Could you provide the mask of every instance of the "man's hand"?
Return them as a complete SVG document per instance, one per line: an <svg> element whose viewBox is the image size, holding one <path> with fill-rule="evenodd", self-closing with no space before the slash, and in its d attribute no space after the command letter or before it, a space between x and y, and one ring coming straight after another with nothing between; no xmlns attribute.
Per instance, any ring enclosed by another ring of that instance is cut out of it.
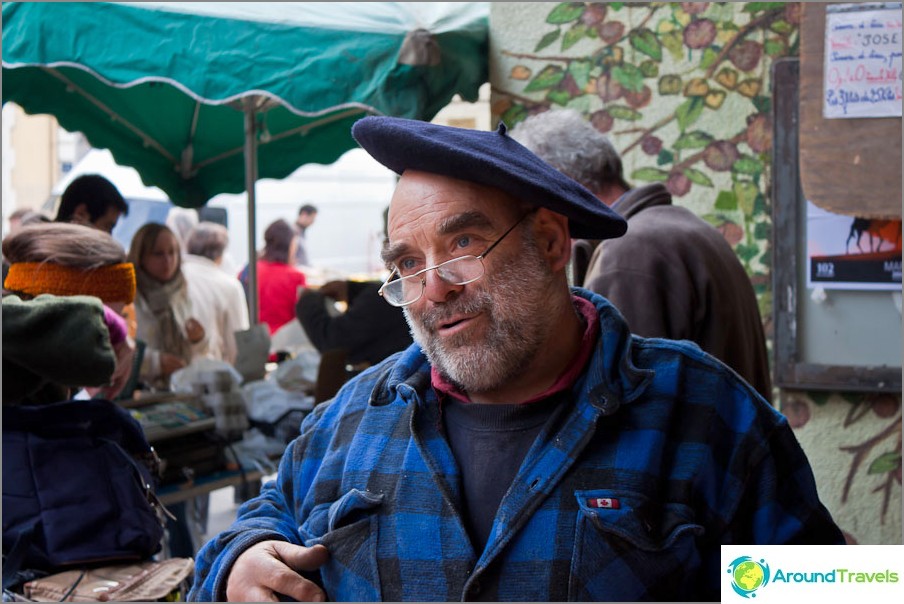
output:
<svg viewBox="0 0 904 604"><path fill-rule="evenodd" d="M205 335L205 330L200 322L193 318L189 318L185 324L186 334L190 343L195 344L201 341Z"/></svg>
<svg viewBox="0 0 904 604"><path fill-rule="evenodd" d="M337 280L328 282L319 288L319 292L323 295L339 302L348 302L348 283L344 280Z"/></svg>
<svg viewBox="0 0 904 604"><path fill-rule="evenodd" d="M170 353L160 352L160 371L163 377L167 378L174 372L185 367L186 363L183 359L176 355Z"/></svg>
<svg viewBox="0 0 904 604"><path fill-rule="evenodd" d="M298 601L322 602L326 600L326 594L318 585L300 576L299 571L315 571L327 561L329 554L325 546L319 545L309 548L280 541L264 541L253 546L240 555L235 562L227 579L226 594L228 601L256 602L279 601L280 594Z"/></svg>

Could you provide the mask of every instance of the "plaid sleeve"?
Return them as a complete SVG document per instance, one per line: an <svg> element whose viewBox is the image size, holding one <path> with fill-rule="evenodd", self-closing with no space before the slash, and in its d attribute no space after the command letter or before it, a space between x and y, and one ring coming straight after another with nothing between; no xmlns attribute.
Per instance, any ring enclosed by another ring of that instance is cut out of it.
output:
<svg viewBox="0 0 904 604"><path fill-rule="evenodd" d="M266 483L259 496L247 502L239 509L236 520L228 529L205 544L198 553L195 568L194 584L188 595L188 601L226 601L226 583L233 564L243 552L257 543L268 540L280 540L299 544L291 500L287 500L277 481ZM279 475L291 475L290 461L293 456L290 447L284 456L279 469Z"/></svg>
<svg viewBox="0 0 904 604"><path fill-rule="evenodd" d="M793 432L784 417L780 417L752 457L750 470L741 501L722 543L755 544L845 544L843 534L819 498L811 467Z"/></svg>
<svg viewBox="0 0 904 604"><path fill-rule="evenodd" d="M322 453L323 448L315 443L323 432L318 423L327 408L325 404L317 407L303 422L300 436L289 445L280 462L277 479L264 485L260 495L248 501L239 508L236 520L228 529L205 544L198 553L196 560L194 582L188 596L188 601L226 601L226 585L228 576L235 561L245 550L262 541L269 540L279 540L302 545L297 528L299 524L296 514L298 507L295 503L308 488L303 479L310 477L310 468L315 464L318 451ZM302 473L302 458L309 472Z"/></svg>

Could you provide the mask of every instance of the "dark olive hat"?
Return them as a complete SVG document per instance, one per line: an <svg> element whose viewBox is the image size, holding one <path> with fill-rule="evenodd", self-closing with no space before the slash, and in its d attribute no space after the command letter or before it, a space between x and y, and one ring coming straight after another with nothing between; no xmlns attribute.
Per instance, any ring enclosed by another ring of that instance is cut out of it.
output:
<svg viewBox="0 0 904 604"><path fill-rule="evenodd" d="M358 121L352 127L353 138L377 161L400 175L408 169L438 174L499 189L519 200L563 214L568 218L571 236L576 238L603 239L621 237L627 230L627 222L583 186L557 170L506 134L506 126L501 122L496 132L450 127L417 120L371 115Z"/></svg>

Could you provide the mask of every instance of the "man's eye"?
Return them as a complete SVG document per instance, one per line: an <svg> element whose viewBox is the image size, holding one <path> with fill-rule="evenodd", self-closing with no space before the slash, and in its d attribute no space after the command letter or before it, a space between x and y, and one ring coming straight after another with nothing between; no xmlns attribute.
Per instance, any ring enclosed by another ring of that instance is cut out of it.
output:
<svg viewBox="0 0 904 604"><path fill-rule="evenodd" d="M466 248L471 245L472 241L471 236L464 235L459 237L456 241L457 247L462 248Z"/></svg>
<svg viewBox="0 0 904 604"><path fill-rule="evenodd" d="M410 274L415 271L417 264L415 260L411 259L402 259L398 264L398 268L399 272L403 275Z"/></svg>

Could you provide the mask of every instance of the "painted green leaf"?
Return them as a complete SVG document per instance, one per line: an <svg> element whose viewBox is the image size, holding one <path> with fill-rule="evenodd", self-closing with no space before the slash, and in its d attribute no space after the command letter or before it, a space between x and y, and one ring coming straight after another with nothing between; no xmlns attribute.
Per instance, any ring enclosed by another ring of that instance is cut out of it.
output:
<svg viewBox="0 0 904 604"><path fill-rule="evenodd" d="M737 254L742 261L749 262L755 258L759 252L759 247L754 243L746 244L741 242L735 249Z"/></svg>
<svg viewBox="0 0 904 604"><path fill-rule="evenodd" d="M629 121L636 121L642 118L642 114L641 113L626 106L620 105L607 106L607 112L614 118Z"/></svg>
<svg viewBox="0 0 904 604"><path fill-rule="evenodd" d="M660 39L661 44L665 47L676 61L684 58L684 51L683 38L680 31L674 31L661 34Z"/></svg>
<svg viewBox="0 0 904 604"><path fill-rule="evenodd" d="M773 32L784 35L790 34L794 30L794 26L787 21L782 19L773 22L770 26L770 28Z"/></svg>
<svg viewBox="0 0 904 604"><path fill-rule="evenodd" d="M657 165L665 165L670 164L674 162L674 154L666 149L662 149L657 157Z"/></svg>
<svg viewBox="0 0 904 604"><path fill-rule="evenodd" d="M773 57L780 57L785 55L786 51L786 46L782 40L767 40L764 45L764 50L767 55Z"/></svg>
<svg viewBox="0 0 904 604"><path fill-rule="evenodd" d="M562 50L567 50L579 41L584 38L588 29L587 25L583 23L577 23L566 32L563 37L561 47Z"/></svg>
<svg viewBox="0 0 904 604"><path fill-rule="evenodd" d="M546 95L546 99L553 103L558 104L556 105L564 106L568 104L572 97L570 93L566 90L562 90L556 89L557 90L552 90Z"/></svg>
<svg viewBox="0 0 904 604"><path fill-rule="evenodd" d="M697 130L683 134L677 139L673 145L673 148L680 150L691 149L697 149L706 147L713 139L711 135L702 131Z"/></svg>
<svg viewBox="0 0 904 604"><path fill-rule="evenodd" d="M658 77L659 73L659 63L651 60L647 60L642 62L640 66L640 70L645 78L654 78Z"/></svg>
<svg viewBox="0 0 904 604"><path fill-rule="evenodd" d="M766 222L760 222L755 225L754 230L754 237L758 240L770 240L772 235L772 229L770 223Z"/></svg>
<svg viewBox="0 0 904 604"><path fill-rule="evenodd" d="M554 65L547 65L544 69L539 72L524 89L524 92L532 92L551 88L561 82L565 75L565 71L561 67Z"/></svg>
<svg viewBox="0 0 904 604"><path fill-rule="evenodd" d="M574 97L567 103L566 107L573 109L579 113L584 114L589 114L598 109L598 105L593 102L597 98L595 95L581 94L578 96Z"/></svg>
<svg viewBox="0 0 904 604"><path fill-rule="evenodd" d="M764 96L760 95L753 98L752 101L753 104L758 113L770 114L772 110L772 100L770 96Z"/></svg>
<svg viewBox="0 0 904 604"><path fill-rule="evenodd" d="M575 60L570 63L567 71L573 78L578 88L582 90L586 87L589 81L591 70L593 66L591 62L587 60Z"/></svg>
<svg viewBox="0 0 904 604"><path fill-rule="evenodd" d="M711 47L707 47L704 51L700 63L700 68L704 70L708 69L718 58L719 54L718 50Z"/></svg>
<svg viewBox="0 0 904 604"><path fill-rule="evenodd" d="M743 12L755 13L775 9L784 9L786 4L785 2L750 2L743 8Z"/></svg>
<svg viewBox="0 0 904 604"><path fill-rule="evenodd" d="M734 19L736 16L736 8L730 3L726 3L711 3L708 10L705 15L716 23L723 21Z"/></svg>
<svg viewBox="0 0 904 604"><path fill-rule="evenodd" d="M635 49L657 61L661 61L662 57L662 47L660 41L652 31L646 28L641 28L630 32L629 37L629 42Z"/></svg>
<svg viewBox="0 0 904 604"><path fill-rule="evenodd" d="M901 466L902 458L902 454L898 452L888 452L881 455L871 463L867 473L870 474L881 474L897 470Z"/></svg>
<svg viewBox="0 0 904 604"><path fill-rule="evenodd" d="M608 8L614 11L619 11L626 4L623 2L613 2L608 4Z"/></svg>
<svg viewBox="0 0 904 604"><path fill-rule="evenodd" d="M523 105L515 104L503 113L500 117L503 122L510 128L514 126L514 125L527 117L527 110Z"/></svg>
<svg viewBox="0 0 904 604"><path fill-rule="evenodd" d="M768 215L770 211L767 205L767 200L761 189L754 202L753 215L757 216L760 215Z"/></svg>
<svg viewBox="0 0 904 604"><path fill-rule="evenodd" d="M723 191L718 192L714 207L716 210L727 211L733 211L737 210L738 204L737 196L732 191Z"/></svg>
<svg viewBox="0 0 904 604"><path fill-rule="evenodd" d="M685 168L682 172L692 183L703 186L712 187L713 184L709 177L704 173L698 170L691 168Z"/></svg>
<svg viewBox="0 0 904 604"><path fill-rule="evenodd" d="M534 52L537 52L547 47L557 40L561 33L561 29L556 29L544 35L535 47Z"/></svg>
<svg viewBox="0 0 904 604"><path fill-rule="evenodd" d="M762 173L764 169L763 163L759 160L753 157L744 155L732 164L732 171L737 174L758 175Z"/></svg>
<svg viewBox="0 0 904 604"><path fill-rule="evenodd" d="M758 187L753 183L749 181L737 181L733 186L733 191L737 197L739 207L746 216L751 216L753 212L754 204L756 198L759 193Z"/></svg>
<svg viewBox="0 0 904 604"><path fill-rule="evenodd" d="M679 93L682 88L682 80L680 76L673 74L664 74L659 80L659 91L660 95L673 95Z"/></svg>
<svg viewBox="0 0 904 604"><path fill-rule="evenodd" d="M644 83L643 84L644 77L639 68L631 64L622 64L612 68L611 73L613 78L624 88L634 92L638 92L643 89Z"/></svg>
<svg viewBox="0 0 904 604"><path fill-rule="evenodd" d="M666 171L654 168L646 167L645 168L641 168L635 171L631 174L631 178L634 180L646 182L666 182L670 174Z"/></svg>
<svg viewBox="0 0 904 604"><path fill-rule="evenodd" d="M682 132L698 120L704 109L704 101L703 97L691 97L676 109L676 117L679 128Z"/></svg>
<svg viewBox="0 0 904 604"><path fill-rule="evenodd" d="M554 24L563 24L572 22L581 17L585 9L584 3L580 2L567 2L560 3L551 11L546 20L547 23Z"/></svg>

